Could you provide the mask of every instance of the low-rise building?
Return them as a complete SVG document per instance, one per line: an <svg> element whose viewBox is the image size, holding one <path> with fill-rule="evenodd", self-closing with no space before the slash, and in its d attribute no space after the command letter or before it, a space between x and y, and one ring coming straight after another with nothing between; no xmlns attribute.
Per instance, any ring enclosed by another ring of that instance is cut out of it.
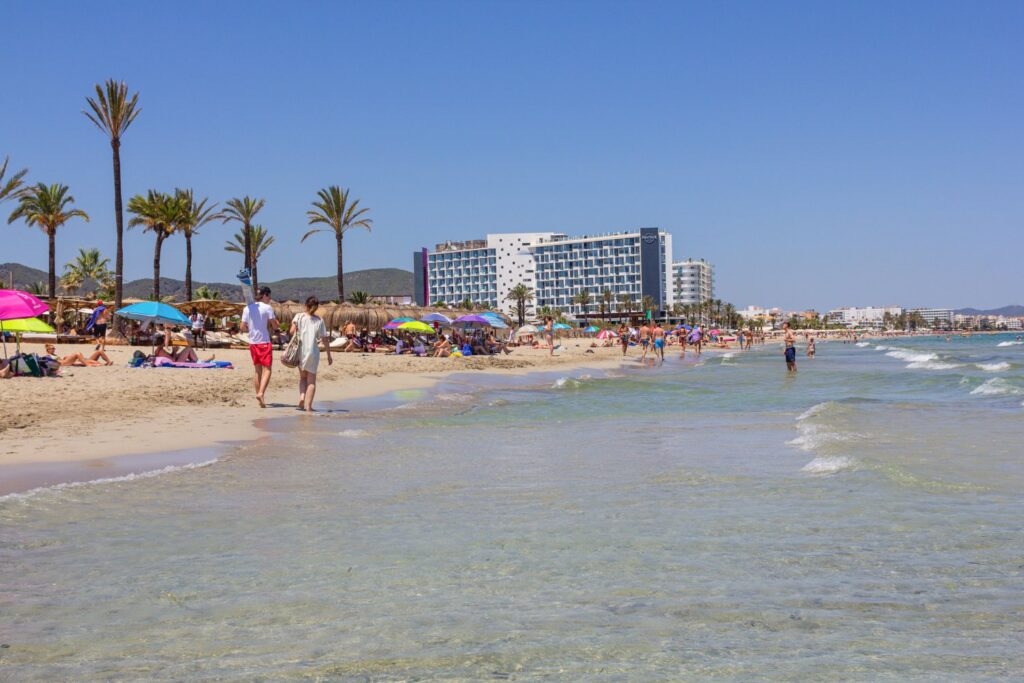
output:
<svg viewBox="0 0 1024 683"><path fill-rule="evenodd" d="M827 314L826 318L829 323L841 324L850 327L864 327L881 328L887 316L891 318L897 318L902 314L904 309L898 306L870 307L846 307L830 310Z"/></svg>

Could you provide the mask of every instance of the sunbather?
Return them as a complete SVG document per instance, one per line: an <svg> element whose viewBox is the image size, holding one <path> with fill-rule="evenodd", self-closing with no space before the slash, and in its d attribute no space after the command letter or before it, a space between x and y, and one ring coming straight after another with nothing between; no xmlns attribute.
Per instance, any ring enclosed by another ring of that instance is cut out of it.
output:
<svg viewBox="0 0 1024 683"><path fill-rule="evenodd" d="M62 357L56 355L56 350L54 344L46 344L45 349L47 354L59 362L62 367L74 366L79 367L109 366L114 364L103 350L96 351L87 359L79 352L66 355Z"/></svg>
<svg viewBox="0 0 1024 683"><path fill-rule="evenodd" d="M2 359L0 362L0 379L5 379L13 377L13 372L10 366L10 361L7 359Z"/></svg>

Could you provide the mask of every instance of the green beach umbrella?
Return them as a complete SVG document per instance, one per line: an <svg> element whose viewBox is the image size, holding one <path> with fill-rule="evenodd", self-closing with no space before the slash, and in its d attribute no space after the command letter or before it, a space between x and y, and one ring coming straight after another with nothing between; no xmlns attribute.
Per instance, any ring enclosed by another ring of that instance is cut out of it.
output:
<svg viewBox="0 0 1024 683"><path fill-rule="evenodd" d="M416 321L403 322L397 329L426 334L434 334L435 332L433 327L422 322Z"/></svg>
<svg viewBox="0 0 1024 683"><path fill-rule="evenodd" d="M17 352L20 353L20 348L21 334L26 332L31 333L52 333L56 330L48 324L34 317L0 321L0 338L6 332L16 333L17 337Z"/></svg>

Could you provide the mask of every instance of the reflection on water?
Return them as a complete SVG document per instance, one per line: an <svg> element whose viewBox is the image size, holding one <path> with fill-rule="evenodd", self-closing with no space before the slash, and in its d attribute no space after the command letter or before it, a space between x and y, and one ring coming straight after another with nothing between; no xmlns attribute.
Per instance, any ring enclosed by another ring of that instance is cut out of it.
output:
<svg viewBox="0 0 1024 683"><path fill-rule="evenodd" d="M781 680L975 679L1020 677L1021 537L1020 396L972 393L994 375L977 365L1011 364L997 374L1009 387L1021 386L1020 348L974 339L947 345L919 340L886 344L958 368L923 368L870 346L819 344L819 356L789 380L776 353L760 352L684 365L675 358L659 370L626 369L613 376L507 379L490 391L457 379L428 394L392 397L345 413L278 420L273 438L237 449L212 466L153 477L0 499L0 643L0 671L9 680L188 680L197 678L334 680L455 679L651 680L656 679Z"/></svg>

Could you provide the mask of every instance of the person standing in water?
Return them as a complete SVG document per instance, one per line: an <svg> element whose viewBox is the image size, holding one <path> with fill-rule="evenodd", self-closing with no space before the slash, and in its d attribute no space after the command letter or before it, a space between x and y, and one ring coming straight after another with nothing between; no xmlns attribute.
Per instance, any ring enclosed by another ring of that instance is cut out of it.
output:
<svg viewBox="0 0 1024 683"><path fill-rule="evenodd" d="M627 355L630 337L630 329L625 323L621 323L618 329L619 338L621 343L623 356Z"/></svg>
<svg viewBox="0 0 1024 683"><path fill-rule="evenodd" d="M700 325L696 324L690 334L689 339L690 344L695 347L697 356L701 355L702 349L703 334Z"/></svg>
<svg viewBox="0 0 1024 683"><path fill-rule="evenodd" d="M652 324L652 332L651 330L653 341L654 353L660 360L662 364L664 361L664 351L666 338L664 329L656 322Z"/></svg>
<svg viewBox="0 0 1024 683"><path fill-rule="evenodd" d="M808 336L807 350L806 350L808 358L813 358L815 355L815 341L813 336Z"/></svg>
<svg viewBox="0 0 1024 683"><path fill-rule="evenodd" d="M795 334L791 329L789 322L783 323L784 339L784 354L788 372L797 372L796 361Z"/></svg>
<svg viewBox="0 0 1024 683"><path fill-rule="evenodd" d="M261 408L266 408L265 393L270 380L273 355L271 333L280 327L270 303L271 291L269 287L260 287L257 299L242 310L241 330L249 335L249 348L255 371L254 385L258 402Z"/></svg>

